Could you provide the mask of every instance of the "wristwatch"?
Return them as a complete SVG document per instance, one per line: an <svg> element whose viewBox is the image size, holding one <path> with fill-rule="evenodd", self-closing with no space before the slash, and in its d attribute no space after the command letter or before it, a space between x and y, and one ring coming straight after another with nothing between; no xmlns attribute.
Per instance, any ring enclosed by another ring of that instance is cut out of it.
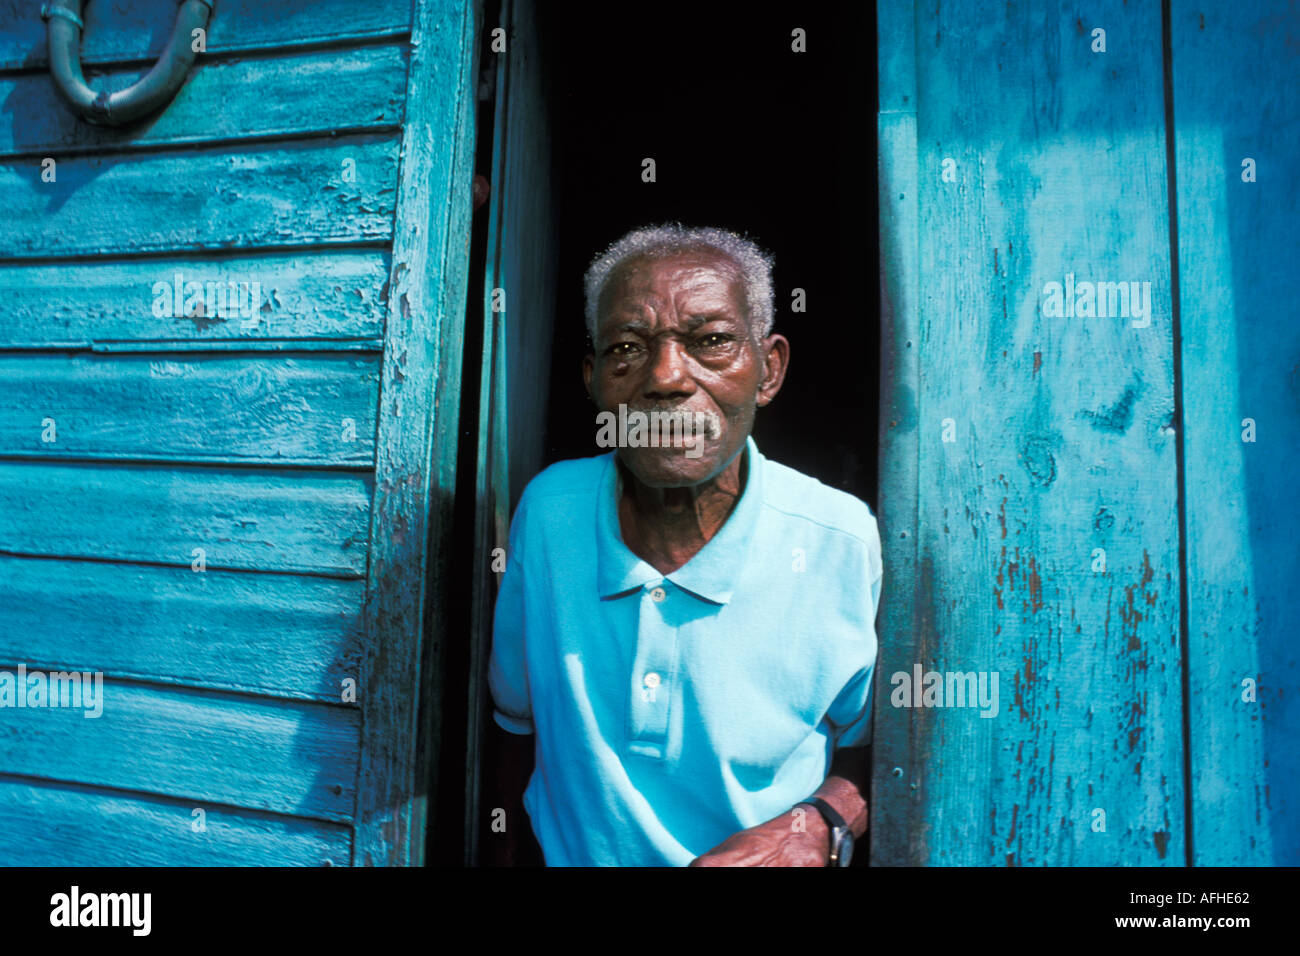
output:
<svg viewBox="0 0 1300 956"><path fill-rule="evenodd" d="M830 828L830 852L828 865L832 867L847 867L850 863L854 847L854 835L844 819L829 803L819 797L811 797L797 804L811 806L817 810Z"/></svg>

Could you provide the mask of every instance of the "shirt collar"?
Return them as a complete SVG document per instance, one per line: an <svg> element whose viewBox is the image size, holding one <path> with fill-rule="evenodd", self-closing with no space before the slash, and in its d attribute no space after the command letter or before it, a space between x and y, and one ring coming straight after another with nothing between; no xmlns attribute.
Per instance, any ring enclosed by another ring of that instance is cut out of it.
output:
<svg viewBox="0 0 1300 956"><path fill-rule="evenodd" d="M746 485L736 506L718 531L684 566L666 576L632 553L622 539L618 515L618 506L621 484L615 453L611 453L598 491L596 548L598 589L601 599L624 593L664 579L713 603L727 604L734 593L761 509L764 460L751 435L746 441L747 469Z"/></svg>

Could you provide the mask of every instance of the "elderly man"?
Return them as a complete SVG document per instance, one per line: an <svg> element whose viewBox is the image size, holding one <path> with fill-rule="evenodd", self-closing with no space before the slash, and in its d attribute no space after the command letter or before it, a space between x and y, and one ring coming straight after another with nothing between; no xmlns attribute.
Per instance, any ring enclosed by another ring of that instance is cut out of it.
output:
<svg viewBox="0 0 1300 956"><path fill-rule="evenodd" d="M790 343L773 332L771 262L753 243L727 231L670 225L634 230L596 259L586 275L587 323L593 347L582 363L587 389L599 412L686 413L672 422L703 423L701 431L670 434L665 425L598 457L556 463L528 484L512 522L507 565L497 602L490 673L495 723L521 741L504 758L519 768L528 748L536 761L523 801L547 865L846 865L867 824L865 749L877 642L873 626L882 574L877 521L864 502L763 457L750 435L757 410L775 398L789 365Z"/></svg>

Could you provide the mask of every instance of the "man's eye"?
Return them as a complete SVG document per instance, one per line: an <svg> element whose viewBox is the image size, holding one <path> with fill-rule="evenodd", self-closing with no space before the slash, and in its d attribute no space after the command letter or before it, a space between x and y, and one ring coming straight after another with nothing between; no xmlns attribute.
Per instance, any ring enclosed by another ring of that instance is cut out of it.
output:
<svg viewBox="0 0 1300 956"><path fill-rule="evenodd" d="M631 342L619 342L613 344L606 349L606 354L611 356L624 357L631 355L637 348L636 344Z"/></svg>
<svg viewBox="0 0 1300 956"><path fill-rule="evenodd" d="M725 344L731 340L731 336L723 333L711 333L700 337L697 341L698 346L704 348L716 348Z"/></svg>

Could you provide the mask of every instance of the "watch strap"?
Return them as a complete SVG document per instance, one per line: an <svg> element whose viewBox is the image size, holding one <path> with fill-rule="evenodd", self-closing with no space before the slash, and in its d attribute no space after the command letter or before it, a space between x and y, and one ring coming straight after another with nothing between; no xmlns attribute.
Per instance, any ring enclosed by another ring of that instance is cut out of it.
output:
<svg viewBox="0 0 1300 956"><path fill-rule="evenodd" d="M810 805L817 809L820 814L832 830L848 828L848 824L843 818L829 803L822 799L814 796L802 801L801 804Z"/></svg>
<svg viewBox="0 0 1300 956"><path fill-rule="evenodd" d="M822 799L814 796L801 801L795 806L804 805L811 806L816 809L825 821L830 829L830 862L834 865L839 865L838 854L845 835L851 832L846 821L829 803Z"/></svg>

